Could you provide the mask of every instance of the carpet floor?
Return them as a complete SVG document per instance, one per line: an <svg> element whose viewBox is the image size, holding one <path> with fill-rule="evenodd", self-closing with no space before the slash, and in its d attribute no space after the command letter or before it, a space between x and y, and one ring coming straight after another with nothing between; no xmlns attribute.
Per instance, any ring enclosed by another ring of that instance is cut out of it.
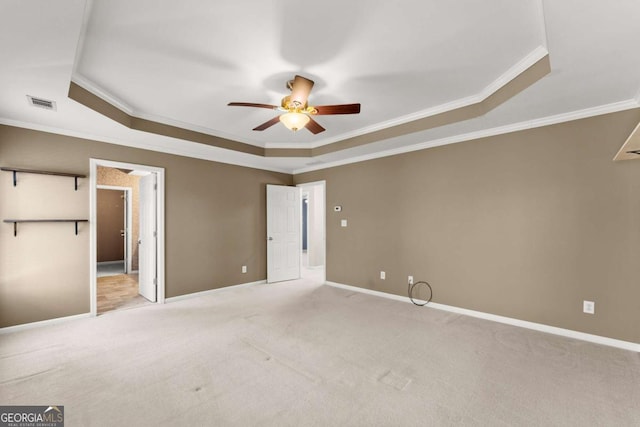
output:
<svg viewBox="0 0 640 427"><path fill-rule="evenodd" d="M233 288L208 295L160 305L150 305L100 316L0 335L0 405L64 405L66 426L178 425L183 426L377 426L504 425L529 426L640 426L640 354L368 295L318 284L309 279L282 283Z"/></svg>

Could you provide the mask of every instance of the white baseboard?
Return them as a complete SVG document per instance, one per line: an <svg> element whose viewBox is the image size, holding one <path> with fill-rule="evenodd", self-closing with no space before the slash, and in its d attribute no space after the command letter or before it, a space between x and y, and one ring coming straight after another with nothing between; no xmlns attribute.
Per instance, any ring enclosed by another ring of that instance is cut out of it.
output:
<svg viewBox="0 0 640 427"><path fill-rule="evenodd" d="M114 261L98 262L97 263L98 266L105 265L122 264L124 264L124 260L118 260Z"/></svg>
<svg viewBox="0 0 640 427"><path fill-rule="evenodd" d="M51 319L23 324L1 328L0 329L0 335L25 330L66 322L91 317L90 312L81 314Z"/></svg>
<svg viewBox="0 0 640 427"><path fill-rule="evenodd" d="M430 302L426 307L465 315L501 323L525 328L581 340L604 345L615 347L640 353L640 343L635 343L581 332L517 319L442 304ZM411 303L410 298L368 289L327 281L326 284L331 286L394 300ZM416 299L416 302L421 303L425 302Z"/></svg>
<svg viewBox="0 0 640 427"><path fill-rule="evenodd" d="M209 290L186 294L168 298L165 299L165 303L170 303L192 298L204 296L209 295L223 291L245 287L255 286L257 285L266 284L266 280L262 280L260 281L252 282L241 284L228 286Z"/></svg>

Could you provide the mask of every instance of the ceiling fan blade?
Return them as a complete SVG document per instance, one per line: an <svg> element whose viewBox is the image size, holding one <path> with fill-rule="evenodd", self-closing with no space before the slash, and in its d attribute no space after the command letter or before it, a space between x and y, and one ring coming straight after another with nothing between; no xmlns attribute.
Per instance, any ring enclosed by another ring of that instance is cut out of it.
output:
<svg viewBox="0 0 640 427"><path fill-rule="evenodd" d="M309 117L309 121L306 126L307 129L314 134L317 134L326 130L324 128L313 119L314 118Z"/></svg>
<svg viewBox="0 0 640 427"><path fill-rule="evenodd" d="M272 119L260 125L253 129L255 131L262 131L278 123L279 121L279 116L277 116Z"/></svg>
<svg viewBox="0 0 640 427"><path fill-rule="evenodd" d="M325 115L348 114L356 114L360 113L360 103L354 104L345 104L335 105L317 106L313 107L317 111L316 115Z"/></svg>
<svg viewBox="0 0 640 427"><path fill-rule="evenodd" d="M272 105L266 104L253 103L239 102L231 102L226 105L231 106L237 106L250 107L254 107L270 109L276 109L280 107Z"/></svg>
<svg viewBox="0 0 640 427"><path fill-rule="evenodd" d="M314 84L314 82L301 76L296 75L291 86L292 92L290 96L290 102L295 103L298 108L305 108L309 94Z"/></svg>

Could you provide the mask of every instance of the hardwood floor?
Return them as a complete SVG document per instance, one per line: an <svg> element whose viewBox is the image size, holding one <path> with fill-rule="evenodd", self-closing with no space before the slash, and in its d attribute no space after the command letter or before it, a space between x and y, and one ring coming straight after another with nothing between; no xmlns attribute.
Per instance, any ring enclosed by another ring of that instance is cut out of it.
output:
<svg viewBox="0 0 640 427"><path fill-rule="evenodd" d="M101 314L118 309L129 308L150 302L138 294L138 274L122 274L111 276L101 277L97 278L97 313Z"/></svg>

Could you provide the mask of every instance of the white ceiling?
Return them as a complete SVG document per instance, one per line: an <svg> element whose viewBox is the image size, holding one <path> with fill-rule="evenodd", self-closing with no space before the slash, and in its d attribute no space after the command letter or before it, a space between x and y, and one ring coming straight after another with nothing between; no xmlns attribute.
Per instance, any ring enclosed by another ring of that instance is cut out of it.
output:
<svg viewBox="0 0 640 427"><path fill-rule="evenodd" d="M2 0L0 10L0 122L132 146L279 171L294 172L583 117L640 106L640 24L640 0L593 1L489 0L373 2L363 0L311 2L284 0L232 2L132 0ZM70 80L136 116L268 148L311 148L430 115L484 97L547 53L551 63L551 73L482 117L310 158L266 158L131 130L67 98ZM288 92L284 84L298 73L315 81L309 104L362 103L360 115L320 116L315 119L328 130L315 136L305 130L292 133L279 124L260 133L250 130L277 115L272 110L225 106L231 101L277 104ZM58 110L53 112L28 106L26 95L55 100Z"/></svg>

